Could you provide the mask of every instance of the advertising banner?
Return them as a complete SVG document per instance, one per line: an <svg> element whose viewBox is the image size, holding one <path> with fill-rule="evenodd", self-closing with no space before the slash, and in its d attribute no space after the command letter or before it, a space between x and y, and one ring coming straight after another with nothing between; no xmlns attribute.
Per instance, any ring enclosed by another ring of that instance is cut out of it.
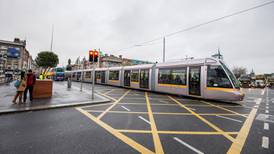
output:
<svg viewBox="0 0 274 154"><path fill-rule="evenodd" d="M7 57L10 58L19 58L20 56L20 51L18 49L14 48L8 48L7 51Z"/></svg>

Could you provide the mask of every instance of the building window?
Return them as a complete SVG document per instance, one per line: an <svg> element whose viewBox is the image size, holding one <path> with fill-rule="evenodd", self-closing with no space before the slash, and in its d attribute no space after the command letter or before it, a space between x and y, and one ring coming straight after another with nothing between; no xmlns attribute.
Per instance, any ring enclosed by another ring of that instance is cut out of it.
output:
<svg viewBox="0 0 274 154"><path fill-rule="evenodd" d="M208 66L207 73L207 87L215 87L228 88L232 88L231 82L230 81L224 70L223 70L221 66L215 66L211 65L213 66Z"/></svg>
<svg viewBox="0 0 274 154"><path fill-rule="evenodd" d="M186 85L186 68L176 68L172 69L168 68L169 69L164 68L166 69L159 69L158 78L158 83L163 84L167 84L182 85Z"/></svg>
<svg viewBox="0 0 274 154"><path fill-rule="evenodd" d="M119 71L109 71L109 80L119 80Z"/></svg>
<svg viewBox="0 0 274 154"><path fill-rule="evenodd" d="M134 82L139 82L139 77L138 79L139 75L139 70L132 70L131 75L131 81Z"/></svg>

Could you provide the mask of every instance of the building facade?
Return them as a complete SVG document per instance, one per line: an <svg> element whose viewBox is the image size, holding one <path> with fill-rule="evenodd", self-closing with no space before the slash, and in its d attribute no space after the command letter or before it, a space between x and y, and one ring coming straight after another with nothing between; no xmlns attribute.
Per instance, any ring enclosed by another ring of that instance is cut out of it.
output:
<svg viewBox="0 0 274 154"><path fill-rule="evenodd" d="M107 68L111 67L128 66L136 65L147 64L152 64L152 62L145 61L133 59L123 58L122 55L117 56L105 54L106 55L103 55L99 56L98 62L94 64L92 64L87 60L84 57L81 61L79 56L75 62L75 64L71 65L72 70L85 69L89 69L93 68L93 65L95 65L95 68Z"/></svg>
<svg viewBox="0 0 274 154"><path fill-rule="evenodd" d="M11 76L13 77L19 74L20 74L20 72L24 70L24 71L33 67L34 67L34 63L32 57L31 57L29 52L26 48L26 40L20 40L19 38L15 38L14 41L12 41L0 40L0 76L1 80L7 76Z"/></svg>

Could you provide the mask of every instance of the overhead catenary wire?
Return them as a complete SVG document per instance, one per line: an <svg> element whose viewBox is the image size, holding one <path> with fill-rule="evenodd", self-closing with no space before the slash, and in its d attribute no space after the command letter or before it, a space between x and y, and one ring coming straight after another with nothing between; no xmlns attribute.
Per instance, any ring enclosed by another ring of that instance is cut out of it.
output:
<svg viewBox="0 0 274 154"><path fill-rule="evenodd" d="M228 18L241 14L245 13L246 12L260 8L274 3L274 1L268 1L270 2L266 2L259 5L242 10L236 12L223 16L207 21L199 24L182 29L174 32L169 33L165 35L158 37L155 38L151 40L139 43L117 50L115 51L120 51L137 47L146 46L145 44L161 40L162 40L164 36L166 38L177 34L180 33L192 30L196 28L198 28L202 26L210 24ZM157 43L152 43L154 44L149 44L147 45L152 45Z"/></svg>

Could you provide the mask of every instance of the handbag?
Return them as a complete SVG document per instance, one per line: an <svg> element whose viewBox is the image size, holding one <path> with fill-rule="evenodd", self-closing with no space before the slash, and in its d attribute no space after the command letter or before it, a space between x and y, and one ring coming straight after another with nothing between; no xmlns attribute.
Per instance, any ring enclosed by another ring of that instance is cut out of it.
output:
<svg viewBox="0 0 274 154"><path fill-rule="evenodd" d="M17 89L20 85L21 81L20 80L16 80L14 84L14 85Z"/></svg>

